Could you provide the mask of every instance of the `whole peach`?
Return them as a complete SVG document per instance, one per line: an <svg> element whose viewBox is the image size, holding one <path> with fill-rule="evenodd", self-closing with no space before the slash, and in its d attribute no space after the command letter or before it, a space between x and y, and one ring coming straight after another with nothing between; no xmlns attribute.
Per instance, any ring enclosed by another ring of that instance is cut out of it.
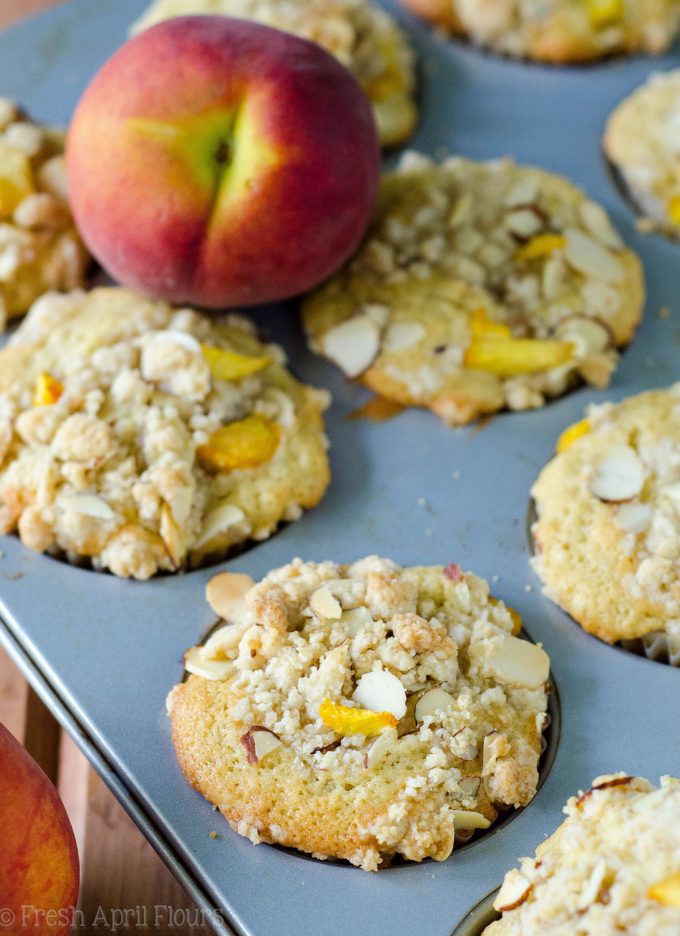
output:
<svg viewBox="0 0 680 936"><path fill-rule="evenodd" d="M79 890L79 861L74 835L63 805L54 787L41 769L4 726L0 726L0 933L29 932L38 936L66 936L69 932Z"/></svg>
<svg viewBox="0 0 680 936"><path fill-rule="evenodd" d="M69 131L67 149L70 196L76 221L89 247L106 270L120 282L168 300L212 307L254 304L286 298L310 288L334 272L356 248L370 219L378 181L380 150L370 106L350 73L318 45L255 23L221 17L192 16L168 20L139 35L120 48L94 78L79 103Z"/></svg>

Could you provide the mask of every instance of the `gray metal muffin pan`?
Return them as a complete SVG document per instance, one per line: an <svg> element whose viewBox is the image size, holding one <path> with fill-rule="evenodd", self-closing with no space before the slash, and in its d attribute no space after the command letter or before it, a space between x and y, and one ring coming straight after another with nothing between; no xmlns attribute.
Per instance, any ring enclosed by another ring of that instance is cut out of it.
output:
<svg viewBox="0 0 680 936"><path fill-rule="evenodd" d="M217 931L260 936L356 936L366 934L449 936L522 854L527 854L558 825L566 798L601 773L621 769L655 778L664 773L680 773L680 672L594 640L545 599L529 566L525 522L530 484L552 453L557 436L592 400L615 399L680 378L680 245L635 233L633 212L618 194L603 163L599 140L606 116L617 102L652 71L680 64L678 51L662 59L615 59L587 67L566 69L502 60L458 42L448 44L400 11L421 58L422 120L412 146L435 155L454 151L477 159L508 155L569 176L609 209L624 238L644 259L649 296L644 324L605 394L584 388L538 412L501 415L485 426L453 431L425 412L411 411L383 424L345 418L368 398L365 390L344 381L335 368L307 353L292 307L255 316L269 334L284 345L299 376L333 391L334 403L328 417L334 483L319 508L225 566L257 577L293 558L352 560L374 552L407 564L458 562L493 581L494 592L522 613L528 632L549 651L562 703L562 733L552 771L533 802L511 823L440 863L405 865L372 876L352 868L313 861L238 837L185 782L174 758L164 706L167 691L182 675L181 655L213 622L202 592L214 569L137 584L73 567L28 551L12 536L0 541L0 638L126 807L204 909L222 911L212 918ZM66 123L87 80L120 43L146 0L75 0L0 34L0 93L16 97L39 119Z"/></svg>

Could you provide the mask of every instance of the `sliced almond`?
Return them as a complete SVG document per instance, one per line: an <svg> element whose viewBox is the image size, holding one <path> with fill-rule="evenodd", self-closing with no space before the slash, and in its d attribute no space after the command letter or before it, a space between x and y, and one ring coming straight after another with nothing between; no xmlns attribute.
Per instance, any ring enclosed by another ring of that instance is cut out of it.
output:
<svg viewBox="0 0 680 936"><path fill-rule="evenodd" d="M61 497L58 502L60 509L102 520L111 520L115 518L115 513L111 506L104 499L97 495L89 493L79 493L69 496Z"/></svg>
<svg viewBox="0 0 680 936"><path fill-rule="evenodd" d="M233 504L222 504L210 511L204 519L201 531L193 546L195 550L201 549L217 537L233 527L243 524L246 519L246 515L241 508Z"/></svg>
<svg viewBox="0 0 680 936"><path fill-rule="evenodd" d="M584 886L577 905L577 910L584 911L597 901L608 873L608 867L606 861L601 857L596 863L587 880Z"/></svg>
<svg viewBox="0 0 680 936"><path fill-rule="evenodd" d="M615 516L617 524L627 533L635 535L641 534L647 530L651 522L653 514L652 508L647 504L634 502L630 503L622 504L618 509Z"/></svg>
<svg viewBox="0 0 680 936"><path fill-rule="evenodd" d="M453 809L454 825L456 832L488 829L492 822L478 812L465 810Z"/></svg>
<svg viewBox="0 0 680 936"><path fill-rule="evenodd" d="M406 692L400 680L387 670L371 671L362 676L358 683L352 698L358 704L371 711L380 713L385 712L392 714L396 719L401 719L406 712Z"/></svg>
<svg viewBox="0 0 680 936"><path fill-rule="evenodd" d="M353 635L357 634L360 630L373 624L374 620L368 608L364 606L342 612L340 620L341 624Z"/></svg>
<svg viewBox="0 0 680 936"><path fill-rule="evenodd" d="M608 282L619 283L624 280L624 268L617 258L605 247L600 243L576 228L572 228L565 231L566 242L564 254L567 263L574 269L582 274L604 280Z"/></svg>
<svg viewBox="0 0 680 936"><path fill-rule="evenodd" d="M543 222L540 216L533 210L527 207L523 207L512 211L506 216L504 223L509 232L521 241L526 241L543 228Z"/></svg>
<svg viewBox="0 0 680 936"><path fill-rule="evenodd" d="M170 507L165 503L161 507L160 524L160 534L172 562L175 568L179 569L182 564L184 558L185 552L182 535L179 526L175 521Z"/></svg>
<svg viewBox="0 0 680 936"><path fill-rule="evenodd" d="M579 212L584 225L592 235L606 246L615 249L621 248L623 244L622 240L612 226L608 216L604 209L596 203L589 201L584 201L579 207Z"/></svg>
<svg viewBox="0 0 680 936"><path fill-rule="evenodd" d="M324 585L314 591L310 598L309 604L312 610L317 617L327 620L339 620L342 616L342 607L339 601L335 597L327 585Z"/></svg>
<svg viewBox="0 0 680 936"><path fill-rule="evenodd" d="M448 692L438 687L430 690L421 695L415 707L415 719L419 722L423 722L424 718L433 716L438 713L443 713L452 709L455 703L453 698Z"/></svg>
<svg viewBox="0 0 680 936"><path fill-rule="evenodd" d="M538 689L546 683L549 675L550 661L546 652L541 648L523 639L504 634L499 640L495 639L487 651L482 645L474 655L479 657L484 671L489 672L502 682L530 689Z"/></svg>
<svg viewBox="0 0 680 936"><path fill-rule="evenodd" d="M506 875L500 890L493 904L495 910L502 913L516 909L525 902L528 898L532 889L530 882L516 869L512 869Z"/></svg>
<svg viewBox="0 0 680 936"><path fill-rule="evenodd" d="M275 750L283 746L282 742L276 734L263 726L253 726L241 737L241 741L246 751L248 763L255 765L260 762Z"/></svg>
<svg viewBox="0 0 680 936"><path fill-rule="evenodd" d="M369 367L379 352L380 344L380 329L367 315L359 315L344 322L327 332L322 339L322 347L325 354L339 366L348 377L353 378L358 376Z"/></svg>
<svg viewBox="0 0 680 936"><path fill-rule="evenodd" d="M570 316L560 322L555 331L555 337L560 340L569 342L574 346L576 357L583 358L590 357L615 346L614 336L608 325L599 319L585 316Z"/></svg>
<svg viewBox="0 0 680 936"><path fill-rule="evenodd" d="M364 766L369 769L377 765L382 761L392 748L394 741L394 735L388 732L382 732L368 747L364 760Z"/></svg>
<svg viewBox="0 0 680 936"><path fill-rule="evenodd" d="M464 777L459 781L459 787L465 796L473 798L477 796L481 785L481 777L475 776L470 776Z"/></svg>
<svg viewBox="0 0 680 936"><path fill-rule="evenodd" d="M420 322L412 321L410 322L398 322L390 326L385 335L383 343L383 347L386 352L398 352L414 346L424 338L425 334L424 326Z"/></svg>
<svg viewBox="0 0 680 936"><path fill-rule="evenodd" d="M612 775L604 775L595 779L592 787L592 791L596 791L629 784L635 779L632 776L623 774L616 774Z"/></svg>
<svg viewBox="0 0 680 936"><path fill-rule="evenodd" d="M206 660L215 660L219 661L227 659L230 653L234 654L248 625L244 622L239 623L230 623L215 630L204 644L200 645L198 649L200 657Z"/></svg>
<svg viewBox="0 0 680 936"><path fill-rule="evenodd" d="M200 647L192 647L184 653L184 664L185 668L188 672L211 681L223 681L231 677L234 673L235 667L233 661L223 660L207 660L202 656Z"/></svg>
<svg viewBox="0 0 680 936"><path fill-rule="evenodd" d="M592 494L605 502L619 503L631 500L639 495L643 487L645 479L645 469L637 453L628 444L611 445L595 466L589 487Z"/></svg>
<svg viewBox="0 0 680 936"><path fill-rule="evenodd" d="M214 612L221 618L231 623L238 624L246 623L247 609L246 596L255 583L251 577L245 574L225 572L214 576L209 580L206 586L206 600Z"/></svg>

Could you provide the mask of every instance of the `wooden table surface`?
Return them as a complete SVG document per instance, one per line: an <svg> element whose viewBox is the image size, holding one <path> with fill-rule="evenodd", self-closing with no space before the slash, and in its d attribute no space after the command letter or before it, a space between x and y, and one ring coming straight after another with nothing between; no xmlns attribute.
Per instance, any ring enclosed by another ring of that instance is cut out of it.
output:
<svg viewBox="0 0 680 936"><path fill-rule="evenodd" d="M27 748L57 786L71 818L78 843L82 871L80 908L82 916L73 933L90 933L95 923L97 932L135 932L143 928L135 922L147 918L149 929L161 936L190 936L212 932L207 926L193 924L201 916L168 870L115 800L70 739L60 728L0 648L0 720ZM0 29L24 17L58 4L62 0L0 0ZM127 926L121 923L127 910Z"/></svg>

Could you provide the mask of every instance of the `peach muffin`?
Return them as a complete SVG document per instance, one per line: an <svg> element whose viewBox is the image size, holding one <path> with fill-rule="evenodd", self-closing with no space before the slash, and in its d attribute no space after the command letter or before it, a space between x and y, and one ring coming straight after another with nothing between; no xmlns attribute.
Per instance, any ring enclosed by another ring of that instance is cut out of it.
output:
<svg viewBox="0 0 680 936"><path fill-rule="evenodd" d="M41 297L0 355L0 533L18 532L23 542L33 550L62 554L73 561L85 559L120 576L146 579L160 570L172 572L223 556L244 541L267 539L281 522L295 520L321 499L330 478L322 416L329 395L299 383L287 370L282 349L260 343L250 322L238 316L208 317L187 308L176 308L118 287Z"/></svg>
<svg viewBox="0 0 680 936"><path fill-rule="evenodd" d="M192 648L185 657L189 678L170 693L169 708L176 751L187 779L223 813L233 829L253 842L277 843L306 851L318 858L343 858L366 870L376 870L397 854L412 860L447 858L456 844L489 827L501 812L527 804L535 794L547 701L548 657L540 647L518 637L519 617L489 595L487 583L457 566L401 568L392 561L371 557L348 565L294 561L256 583L246 575L223 573L209 582L207 597L223 623L203 645Z"/></svg>

